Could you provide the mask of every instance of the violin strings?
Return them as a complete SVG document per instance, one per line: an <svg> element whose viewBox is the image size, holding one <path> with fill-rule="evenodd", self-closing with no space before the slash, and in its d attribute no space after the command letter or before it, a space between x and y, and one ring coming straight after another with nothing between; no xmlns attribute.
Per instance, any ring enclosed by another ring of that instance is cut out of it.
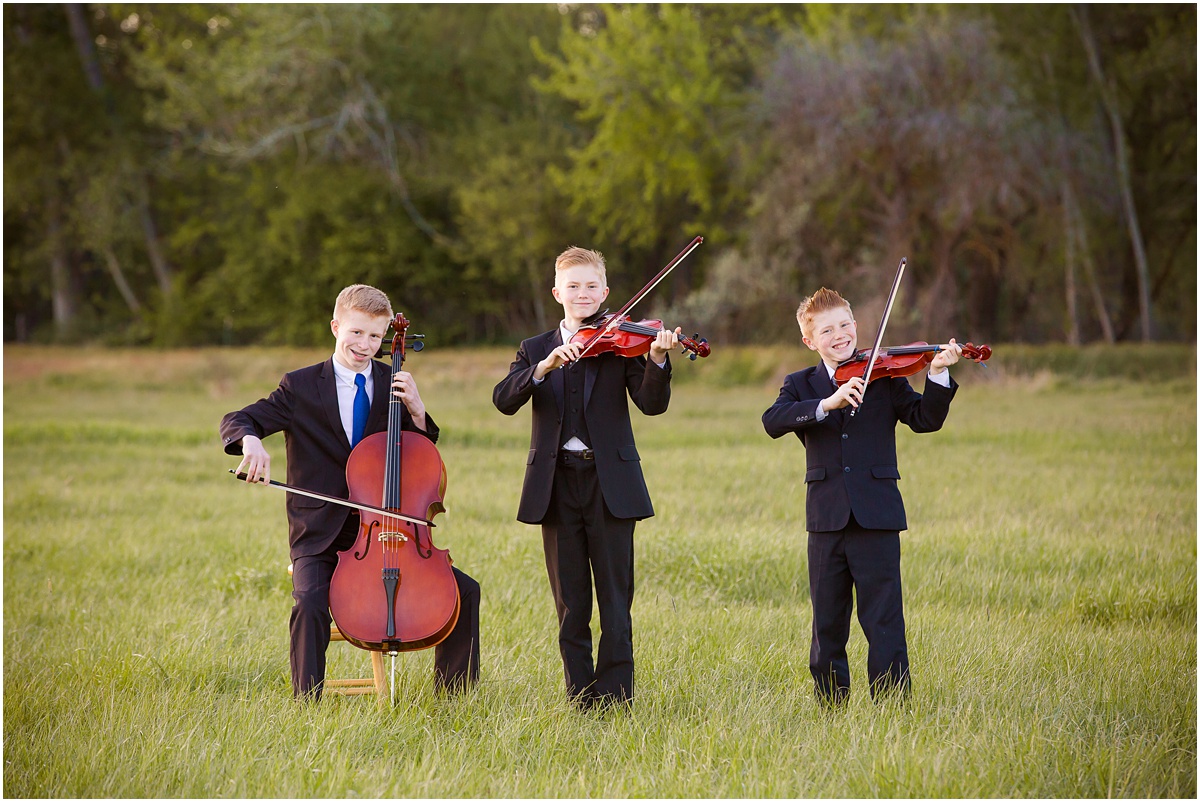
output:
<svg viewBox="0 0 1200 802"><path fill-rule="evenodd" d="M653 336L664 330L633 323L623 323L619 326L619 330L630 333ZM679 341L683 342L689 338L681 336Z"/></svg>
<svg viewBox="0 0 1200 802"><path fill-rule="evenodd" d="M633 323L624 323L619 327L621 331L645 335L655 335L661 330Z"/></svg>

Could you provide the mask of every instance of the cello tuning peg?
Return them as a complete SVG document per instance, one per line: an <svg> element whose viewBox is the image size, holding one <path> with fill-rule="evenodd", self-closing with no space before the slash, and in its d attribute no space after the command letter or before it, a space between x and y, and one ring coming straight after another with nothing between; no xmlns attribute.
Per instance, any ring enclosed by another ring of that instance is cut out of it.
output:
<svg viewBox="0 0 1200 802"><path fill-rule="evenodd" d="M419 352L423 350L425 346L424 343L419 340L416 341L411 344L411 349L416 352Z"/></svg>
<svg viewBox="0 0 1200 802"><path fill-rule="evenodd" d="M693 352L689 352L688 355L689 360L694 361L696 361L697 357L697 354Z"/></svg>
<svg viewBox="0 0 1200 802"><path fill-rule="evenodd" d="M709 341L705 338L702 338L698 341L703 344L707 344L708 342Z"/></svg>

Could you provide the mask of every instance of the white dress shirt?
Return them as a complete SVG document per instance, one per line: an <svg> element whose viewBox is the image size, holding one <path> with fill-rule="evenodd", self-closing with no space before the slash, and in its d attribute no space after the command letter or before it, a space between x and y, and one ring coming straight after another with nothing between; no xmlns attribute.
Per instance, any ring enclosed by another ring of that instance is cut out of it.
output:
<svg viewBox="0 0 1200 802"><path fill-rule="evenodd" d="M336 358L333 360L340 418L348 440L353 444L353 427L354 401L357 391L357 386L354 378L357 374L339 363ZM365 389L368 399L373 399L373 361L360 372L365 376Z"/></svg>

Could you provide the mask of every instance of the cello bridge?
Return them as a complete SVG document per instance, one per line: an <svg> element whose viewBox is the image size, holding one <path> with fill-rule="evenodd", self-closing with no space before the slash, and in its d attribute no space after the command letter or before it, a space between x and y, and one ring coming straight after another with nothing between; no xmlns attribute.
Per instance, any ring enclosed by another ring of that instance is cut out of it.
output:
<svg viewBox="0 0 1200 802"><path fill-rule="evenodd" d="M378 541L382 543L391 542L405 542L409 539L404 533L396 531L390 532L381 531L377 537Z"/></svg>

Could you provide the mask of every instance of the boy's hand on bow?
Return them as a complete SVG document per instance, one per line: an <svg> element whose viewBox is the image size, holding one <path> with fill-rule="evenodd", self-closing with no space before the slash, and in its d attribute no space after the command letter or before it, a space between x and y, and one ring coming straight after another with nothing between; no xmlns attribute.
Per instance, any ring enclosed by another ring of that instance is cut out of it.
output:
<svg viewBox="0 0 1200 802"><path fill-rule="evenodd" d="M828 412L848 406L856 408L861 404L866 385L865 380L860 376L855 376L848 380L837 389L834 394L824 399L821 403L823 409Z"/></svg>
<svg viewBox="0 0 1200 802"><path fill-rule="evenodd" d="M566 364L577 360L582 349L582 343L569 342L555 348L546 358L539 362L534 371L534 375L539 381L551 372Z"/></svg>
<svg viewBox="0 0 1200 802"><path fill-rule="evenodd" d="M248 483L270 483L270 456L262 444L262 440L255 435L245 435L242 440L243 458L235 473L244 474Z"/></svg>

